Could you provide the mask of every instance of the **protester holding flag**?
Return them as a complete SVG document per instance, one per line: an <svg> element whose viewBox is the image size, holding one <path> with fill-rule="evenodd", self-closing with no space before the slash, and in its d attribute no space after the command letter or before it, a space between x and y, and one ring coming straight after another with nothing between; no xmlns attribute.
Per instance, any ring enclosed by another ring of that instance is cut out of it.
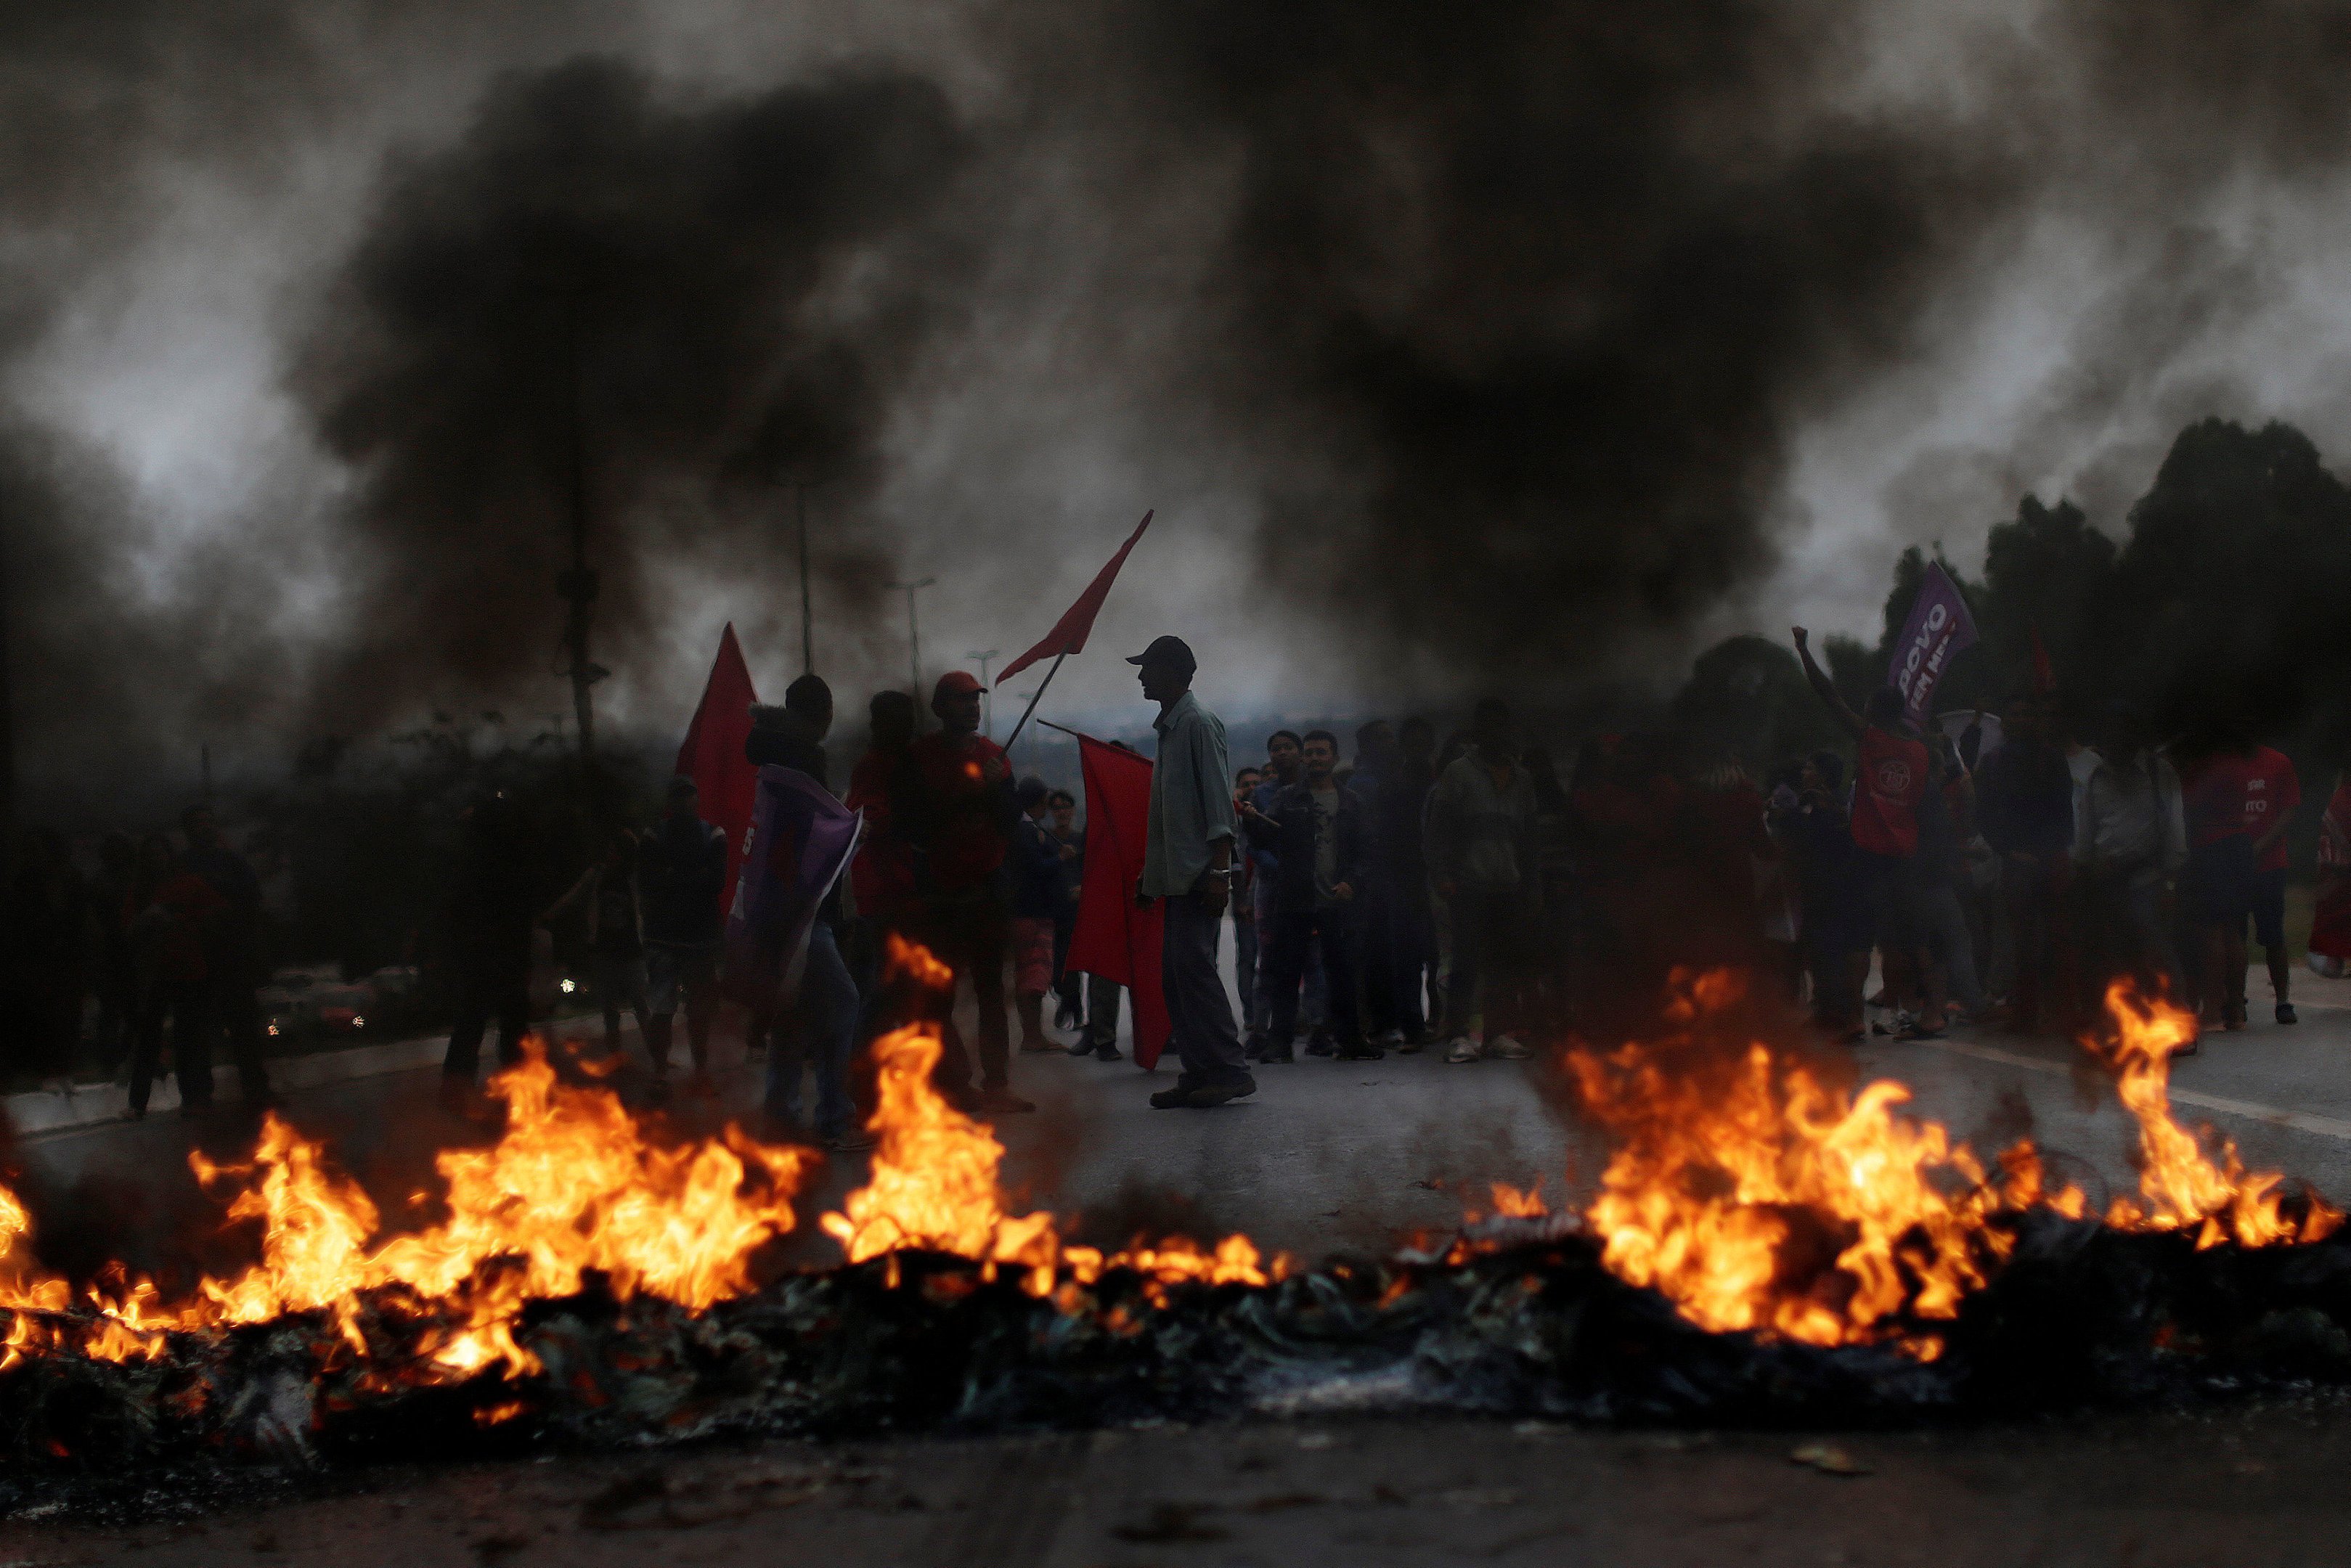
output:
<svg viewBox="0 0 2351 1568"><path fill-rule="evenodd" d="M984 687L967 671L944 674L934 689L932 709L943 727L914 743L913 762L919 786L906 827L915 847L922 904L919 928L924 945L971 986L977 1004L980 1083L972 1085L972 1062L950 1016L942 1019L943 1049L938 1072L941 1090L977 1109L1000 1113L1032 1112L1034 1105L1010 1092L1009 1043L1003 978L1008 928L1002 874L1018 811L1008 762L1002 749L978 732Z"/></svg>
<svg viewBox="0 0 2351 1568"><path fill-rule="evenodd" d="M809 928L796 992L773 998L766 1009L754 1009L754 1031L771 1030L764 1107L771 1119L794 1131L800 1125L804 1074L812 1070L818 1096L813 1130L820 1142L838 1153L867 1148L872 1143L856 1126L847 1082L859 1012L859 995L839 948L839 928L844 917L840 879L831 875ZM834 717L831 687L820 677L808 673L789 685L782 709L757 708L746 756L763 768L791 768L829 796L829 766L821 745ZM783 845L754 845L755 853L772 858ZM778 954L786 967L778 980L790 977L789 955ZM795 874L805 877L812 868L795 865Z"/></svg>
<svg viewBox="0 0 2351 1568"><path fill-rule="evenodd" d="M1165 634L1128 662L1137 665L1144 695L1160 705L1158 753L1153 767L1145 860L1137 896L1160 901L1164 918L1161 983L1183 1071L1176 1086L1150 1097L1155 1108L1211 1108L1256 1092L1217 964L1219 927L1230 896L1237 825L1224 726L1190 691L1197 663L1187 643Z"/></svg>
<svg viewBox="0 0 2351 1568"><path fill-rule="evenodd" d="M1923 901L1916 863L1919 851L1918 809L1930 782L1929 757L1907 716L1904 692L1891 685L1870 693L1863 715L1855 715L1811 653L1806 628L1795 627L1792 633L1808 682L1859 747L1849 824L1855 852L1852 863L1855 884L1868 910L1869 927L1890 953L1899 953L1929 977L1940 972L1911 938L1925 924L1922 911L1905 908L1905 901ZM1904 1032L1921 1039L1941 1033L1943 999L1938 988L1926 998L1921 1015ZM1854 988L1858 990L1869 965L1865 948L1852 955Z"/></svg>

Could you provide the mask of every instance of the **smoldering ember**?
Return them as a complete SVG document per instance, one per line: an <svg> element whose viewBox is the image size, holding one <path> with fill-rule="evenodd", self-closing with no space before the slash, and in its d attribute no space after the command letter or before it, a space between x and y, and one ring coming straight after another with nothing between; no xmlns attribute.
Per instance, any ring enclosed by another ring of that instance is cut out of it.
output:
<svg viewBox="0 0 2351 1568"><path fill-rule="evenodd" d="M0 978L0 1562L613 1559L1116 1563L1220 1560L2316 1563L2351 1533L2351 996L2350 319L2334 263L2351 184L2351 6L1490 4L476 5L107 3L0 16L0 838L10 894Z"/></svg>

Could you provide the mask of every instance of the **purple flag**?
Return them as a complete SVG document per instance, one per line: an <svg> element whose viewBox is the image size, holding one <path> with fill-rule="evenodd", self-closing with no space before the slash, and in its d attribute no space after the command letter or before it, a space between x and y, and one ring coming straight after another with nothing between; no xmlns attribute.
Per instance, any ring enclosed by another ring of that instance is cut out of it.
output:
<svg viewBox="0 0 2351 1568"><path fill-rule="evenodd" d="M1976 628L1963 596L1938 562L1928 565L1914 604L1892 656L1888 682L1905 697L1906 714L1913 724L1923 727L1930 711L1933 695L1954 656L1978 641Z"/></svg>
<svg viewBox="0 0 2351 1568"><path fill-rule="evenodd" d="M852 812L811 777L796 769L770 765L760 768L726 925L726 947L728 995L754 1006L796 991L810 933L821 904L852 860L862 828L862 812Z"/></svg>

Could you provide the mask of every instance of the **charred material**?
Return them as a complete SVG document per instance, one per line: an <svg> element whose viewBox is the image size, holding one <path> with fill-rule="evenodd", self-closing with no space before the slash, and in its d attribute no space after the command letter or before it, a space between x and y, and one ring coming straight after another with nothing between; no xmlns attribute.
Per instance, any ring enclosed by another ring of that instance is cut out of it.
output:
<svg viewBox="0 0 2351 1568"><path fill-rule="evenodd" d="M964 1259L914 1252L790 1277L700 1313L646 1296L621 1302L601 1287L529 1308L516 1336L543 1366L527 1377L434 1375L418 1345L432 1319L401 1291L372 1292L360 1310L361 1356L326 1312L205 1333L176 1333L152 1360L31 1355L0 1375L0 1442L10 1462L0 1504L17 1508L80 1477L181 1466L332 1469L393 1458L598 1449L723 1437L1094 1426L1149 1419L1429 1406L1614 1424L1878 1425L2184 1399L2313 1383L2351 1384L2351 1239L2283 1248L2202 1247L2180 1233L2130 1233L2042 1211L2020 1217L2010 1266L1937 1330L1945 1350L1924 1363L1889 1344L1824 1346L1696 1329L1659 1296L1616 1280L1583 1237L1495 1250L1461 1244L1436 1262L1334 1263L1263 1286L1164 1283L1122 1269L1041 1297Z"/></svg>

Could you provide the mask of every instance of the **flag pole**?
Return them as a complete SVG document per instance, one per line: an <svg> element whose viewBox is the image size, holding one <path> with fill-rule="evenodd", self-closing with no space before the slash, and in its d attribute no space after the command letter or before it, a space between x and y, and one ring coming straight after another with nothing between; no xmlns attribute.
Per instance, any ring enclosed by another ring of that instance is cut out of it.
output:
<svg viewBox="0 0 2351 1568"><path fill-rule="evenodd" d="M1004 747L1008 755L1053 677L1068 655L1066 647L1055 659L1046 676L1031 697L1020 718Z"/></svg>

